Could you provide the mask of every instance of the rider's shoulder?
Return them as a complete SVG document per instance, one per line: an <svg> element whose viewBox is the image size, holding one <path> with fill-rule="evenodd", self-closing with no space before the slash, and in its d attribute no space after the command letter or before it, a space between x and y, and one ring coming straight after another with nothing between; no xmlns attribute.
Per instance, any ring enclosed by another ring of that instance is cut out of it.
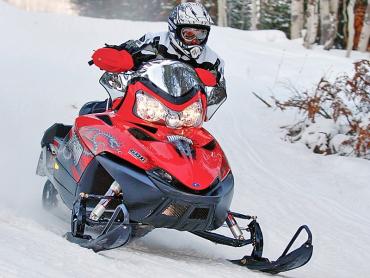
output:
<svg viewBox="0 0 370 278"><path fill-rule="evenodd" d="M157 38L163 38L168 36L168 32L149 32L145 34L140 40L153 40Z"/></svg>
<svg viewBox="0 0 370 278"><path fill-rule="evenodd" d="M204 48L204 49L201 56L199 58L200 62L210 62L214 64L218 61L222 63L223 64L224 62L222 58L210 47L207 44Z"/></svg>

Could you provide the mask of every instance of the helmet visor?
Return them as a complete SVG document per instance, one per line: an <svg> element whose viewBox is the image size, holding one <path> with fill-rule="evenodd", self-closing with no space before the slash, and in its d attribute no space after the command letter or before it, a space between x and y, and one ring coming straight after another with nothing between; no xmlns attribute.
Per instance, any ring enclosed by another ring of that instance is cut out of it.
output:
<svg viewBox="0 0 370 278"><path fill-rule="evenodd" d="M202 29L187 27L185 27L181 29L181 37L183 41L186 45L199 45L203 43L207 37L208 35L208 30L206 29Z"/></svg>

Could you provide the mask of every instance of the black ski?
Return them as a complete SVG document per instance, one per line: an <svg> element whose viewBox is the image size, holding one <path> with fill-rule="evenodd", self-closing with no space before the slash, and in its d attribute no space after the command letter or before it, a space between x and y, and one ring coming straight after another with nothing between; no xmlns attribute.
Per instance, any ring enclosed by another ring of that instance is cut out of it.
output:
<svg viewBox="0 0 370 278"><path fill-rule="evenodd" d="M249 269L254 270L265 272L272 274L276 274L298 268L306 264L310 259L312 255L313 249L312 240L312 236L311 232L307 226L303 224L297 231L293 237L280 257L275 261L271 261L258 255L246 256L240 260L232 260L230 261L241 266L245 266ZM307 241L303 244L297 249L289 253L288 253L291 247L303 229L307 232L308 237Z"/></svg>

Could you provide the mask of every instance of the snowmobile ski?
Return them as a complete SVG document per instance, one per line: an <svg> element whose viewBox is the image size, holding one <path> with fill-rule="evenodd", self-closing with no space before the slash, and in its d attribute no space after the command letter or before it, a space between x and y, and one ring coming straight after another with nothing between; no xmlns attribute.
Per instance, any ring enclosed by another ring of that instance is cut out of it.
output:
<svg viewBox="0 0 370 278"><path fill-rule="evenodd" d="M231 232L234 227L239 227L235 219L236 218L247 219L245 220L253 219L248 225L247 231L250 233L250 239L245 239L242 233L236 235L233 231L234 238L232 238L214 233L205 231L197 231L192 233L198 236L211 241L215 243L235 247L242 247L250 244L254 245L251 256L245 256L241 259L228 261L241 266L245 266L249 269L258 271L267 272L271 274L277 274L281 272L288 271L303 266L310 260L313 251L312 240L312 234L308 227L304 225L299 228L293 237L280 257L275 261L270 261L269 259L262 257L263 249L263 236L262 231L255 217L239 214L240 213L229 212L227 222ZM288 253L293 244L304 229L307 232L308 238L302 246L292 252ZM241 231L243 229L237 228Z"/></svg>
<svg viewBox="0 0 370 278"><path fill-rule="evenodd" d="M86 206L87 200L95 199L115 199L117 198L97 195L89 195L82 193L75 203L72 211L71 228L71 232L66 233L65 237L69 241L77 244L82 247L94 250L96 252L117 248L126 244L130 240L132 229L129 223L129 215L126 207L122 204L118 205L108 221L101 220L97 221L94 221L86 217ZM86 223L90 226L101 226L105 225L99 236L94 239L91 235L84 234Z"/></svg>
<svg viewBox="0 0 370 278"><path fill-rule="evenodd" d="M248 269L265 272L272 274L276 274L298 268L306 264L310 259L312 255L313 249L312 240L312 236L311 232L307 226L303 224L297 231L293 237L280 257L275 261L270 261L269 259L262 257L262 246L258 247L261 248L259 254L252 252L252 255L243 257L241 260L229 260L233 263L237 264L241 266L246 266ZM288 253L291 247L296 240L299 235L304 229L307 232L308 238L300 247L289 253Z"/></svg>

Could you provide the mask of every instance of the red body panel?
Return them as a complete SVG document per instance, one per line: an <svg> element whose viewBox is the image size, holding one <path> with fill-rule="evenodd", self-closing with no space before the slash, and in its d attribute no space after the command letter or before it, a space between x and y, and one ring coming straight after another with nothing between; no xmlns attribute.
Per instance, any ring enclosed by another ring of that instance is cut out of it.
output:
<svg viewBox="0 0 370 278"><path fill-rule="evenodd" d="M201 68L195 68L195 70L200 79L203 83L204 85L213 87L217 85L217 79L215 75L209 71Z"/></svg>
<svg viewBox="0 0 370 278"><path fill-rule="evenodd" d="M181 111L193 103L201 99L205 111L205 95L198 91L190 100L183 104L179 105L173 104L157 95L142 84L138 82L129 87L122 104L117 111L110 111L100 114L94 114L77 117L75 124L75 128L81 141L93 155L97 155L103 152L111 153L132 164L144 170L150 170L158 167L164 169L188 188L196 191L200 191L206 189L218 178L222 180L230 170L225 156L217 141L210 150L203 147L215 139L202 127L192 128L173 129L163 125L150 123L134 115L133 110L135 102L135 95L138 90L142 90L156 98L169 108L176 111ZM192 145L195 153L194 157L188 157L180 155L173 144L167 138L172 135L180 135L189 139L194 143ZM136 128L142 130L156 140L154 141L137 140L128 130L130 128ZM97 116L106 115L110 117L112 125L108 125ZM152 133L139 126L144 125L149 127L156 128L156 132ZM81 167L85 169L87 160L81 162ZM119 106L116 100L114 108Z"/></svg>

